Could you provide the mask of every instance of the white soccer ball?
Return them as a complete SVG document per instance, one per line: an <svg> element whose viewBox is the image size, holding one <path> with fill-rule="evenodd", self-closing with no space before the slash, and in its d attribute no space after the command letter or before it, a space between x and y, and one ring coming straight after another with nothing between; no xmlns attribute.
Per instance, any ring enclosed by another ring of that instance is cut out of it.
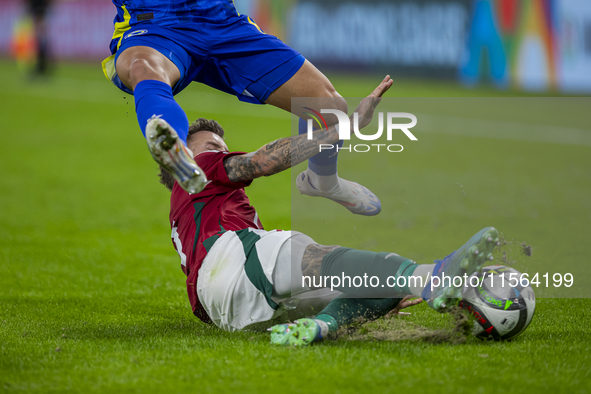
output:
<svg viewBox="0 0 591 394"><path fill-rule="evenodd" d="M469 277L462 292L462 299L459 303L460 307L470 312L475 319L473 333L477 337L482 339L505 340L513 338L520 334L527 328L531 321L535 310L535 295L525 276L515 269L501 265L485 266L480 274L476 273Z"/></svg>

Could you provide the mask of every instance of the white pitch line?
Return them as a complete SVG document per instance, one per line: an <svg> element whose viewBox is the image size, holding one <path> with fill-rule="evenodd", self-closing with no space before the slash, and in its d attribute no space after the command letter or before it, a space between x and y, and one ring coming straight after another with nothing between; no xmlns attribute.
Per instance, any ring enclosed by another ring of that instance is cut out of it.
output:
<svg viewBox="0 0 591 394"><path fill-rule="evenodd" d="M569 145L591 146L591 129L583 129L557 126L539 125L527 123L487 120L439 115L423 114L417 113L418 123L417 135L420 141L420 134L425 133L442 134L494 139L538 142ZM92 80L56 77L50 83L62 84L69 87L65 89L38 90L34 85L27 89L10 89L10 91L0 91L0 94L11 95L29 96L70 101L125 106L118 96L106 97L105 93L110 85L108 81L101 82ZM290 115L279 109L243 103L229 111L227 107L230 99L221 95L204 92L196 92L188 90L181 93L179 99L183 104L184 110L200 113L263 119L275 119L290 120ZM130 96L127 101L134 101ZM100 92L103 94L96 94L92 92Z"/></svg>

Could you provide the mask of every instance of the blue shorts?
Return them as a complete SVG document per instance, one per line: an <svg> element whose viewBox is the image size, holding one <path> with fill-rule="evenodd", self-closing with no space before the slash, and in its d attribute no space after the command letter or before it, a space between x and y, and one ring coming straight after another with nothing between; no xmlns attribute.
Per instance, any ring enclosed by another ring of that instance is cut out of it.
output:
<svg viewBox="0 0 591 394"><path fill-rule="evenodd" d="M178 68L181 75L179 80L173 88L173 93L177 94L193 81L197 81L224 92L235 95L242 101L258 104L264 103L272 92L290 79L301 67L305 60L303 56L274 36L263 33L257 25L251 22L246 15L220 23L181 23L169 25L159 25L147 22L133 25L123 36L114 58L114 62L125 49L135 46L147 46L155 49L172 61ZM110 78L114 84L127 93L132 93L115 74Z"/></svg>

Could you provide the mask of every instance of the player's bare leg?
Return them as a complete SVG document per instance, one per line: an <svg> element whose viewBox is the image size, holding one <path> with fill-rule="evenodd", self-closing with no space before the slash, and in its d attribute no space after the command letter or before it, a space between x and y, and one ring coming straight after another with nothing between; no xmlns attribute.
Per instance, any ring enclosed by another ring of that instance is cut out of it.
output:
<svg viewBox="0 0 591 394"><path fill-rule="evenodd" d="M117 73L122 82L131 90L135 90L138 83L145 80L155 80L160 81L172 86L177 83L180 77L180 72L175 64L155 49L143 46L136 46L127 49L119 55L116 65Z"/></svg>
<svg viewBox="0 0 591 394"><path fill-rule="evenodd" d="M169 172L184 190L191 193L197 193L205 188L207 181L203 172L194 161L192 152L186 147L186 141L188 130L188 120L184 112L173 99L172 88L178 81L180 77L180 72L175 64L159 52L149 47L137 46L123 50L116 63L117 73L122 82L134 92L138 120L141 129L147 139L149 149L154 159Z"/></svg>
<svg viewBox="0 0 591 394"><path fill-rule="evenodd" d="M370 216L378 214L381 210L381 203L378 197L367 188L357 183L340 178L337 171L337 153L334 149L330 151L324 151L309 160L308 169L297 176L296 184L300 193L311 196L318 196L328 198L339 203L355 214ZM315 110L326 109L335 109L348 113L348 107L346 102L335 89L326 76L306 60L298 72L288 81L273 92L265 102L295 114L300 117L300 134L306 130L307 109L301 108L292 108L291 101L293 97L316 98L325 98L309 104L313 107L318 106ZM326 116L329 126L336 123L336 117Z"/></svg>

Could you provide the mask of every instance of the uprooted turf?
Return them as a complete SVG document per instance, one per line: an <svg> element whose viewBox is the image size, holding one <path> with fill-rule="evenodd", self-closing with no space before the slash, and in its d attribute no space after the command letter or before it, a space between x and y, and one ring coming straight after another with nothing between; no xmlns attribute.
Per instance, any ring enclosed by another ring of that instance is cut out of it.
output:
<svg viewBox="0 0 591 394"><path fill-rule="evenodd" d="M398 315L393 311L389 313L382 318L372 321L367 321L359 320L348 326L340 327L337 334L337 339L357 341L422 341L434 344L462 344L471 338L474 321L467 313L458 307L453 307L448 314L444 315L443 327L437 328L429 328L410 320L406 314Z"/></svg>
<svg viewBox="0 0 591 394"><path fill-rule="evenodd" d="M233 392L430 392L463 393L486 392L590 392L591 375L591 301L574 299L538 299L536 314L526 333L509 343L482 342L470 337L462 344L428 342L409 334L408 338L341 337L338 341L302 349L270 347L267 333L226 333L198 321L190 312L183 275L171 242L167 216L168 193L156 180L157 169L140 135L133 109L133 100L104 81L99 66L61 65L54 80L32 85L23 81L10 63L0 61L0 105L2 145L0 163L0 390L48 392ZM397 167L391 185L403 208L394 223L378 217L375 222L389 234L392 251L410 254L422 263L441 256L466 240L455 232L474 233L474 226L496 214L501 232L534 246L532 259L555 255L553 240L563 235L553 230L565 226L577 232L566 259L586 261L588 252L580 231L589 220L589 148L580 147L570 154L560 148L544 150L540 144L540 151L556 161L551 178L536 175L526 183L531 192L508 196L530 203L506 212L501 205L484 213L475 202L461 222L453 220L458 208L455 197L485 203L488 189L466 175L461 194L453 168L423 156L419 168ZM289 134L290 121L274 108L251 106L201 87L193 87L179 96L190 117L216 117L226 129L229 147L250 151L275 138ZM267 229L290 227L290 174L254 181L248 192ZM399 317L391 328L382 329L386 321L374 323L376 329L400 334L453 329L449 316L433 313L424 304L413 308L411 316ZM465 91L451 85L398 81L392 95L480 95L499 94L490 90ZM370 84L382 78L333 78L342 95L359 96L372 90ZM412 221L426 209L438 233ZM515 185L509 164L498 167L508 185ZM361 235L357 243L369 249L382 247ZM536 152L522 151L524 161L535 163ZM433 182L437 195L421 184ZM474 151L474 157L486 156L489 151ZM371 334L371 327L352 335ZM517 154L509 147L504 156ZM568 214L576 207L581 215ZM404 188L413 181L413 189Z"/></svg>

